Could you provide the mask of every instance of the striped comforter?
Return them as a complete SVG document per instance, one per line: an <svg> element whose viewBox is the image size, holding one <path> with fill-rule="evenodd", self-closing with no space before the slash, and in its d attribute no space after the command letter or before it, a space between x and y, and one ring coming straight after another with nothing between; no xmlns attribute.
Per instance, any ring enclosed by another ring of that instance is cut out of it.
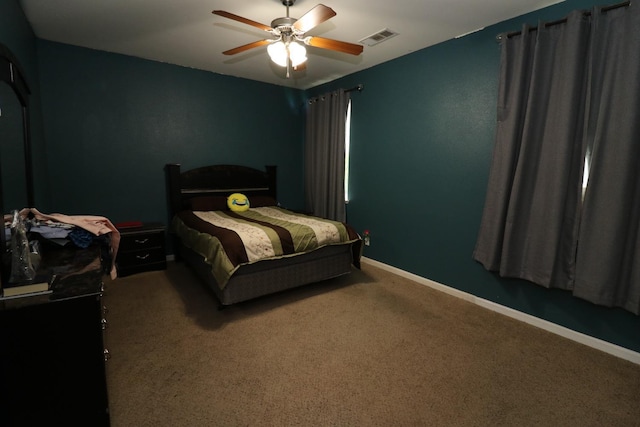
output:
<svg viewBox="0 0 640 427"><path fill-rule="evenodd" d="M183 211L174 218L171 229L179 236L183 244L203 256L212 267L212 272L219 286L224 288L232 274L242 265L269 259L282 258L312 251L327 245L342 244L349 244L359 239L357 233L350 227L344 223L296 213L277 207L259 207L243 212L221 211Z"/></svg>

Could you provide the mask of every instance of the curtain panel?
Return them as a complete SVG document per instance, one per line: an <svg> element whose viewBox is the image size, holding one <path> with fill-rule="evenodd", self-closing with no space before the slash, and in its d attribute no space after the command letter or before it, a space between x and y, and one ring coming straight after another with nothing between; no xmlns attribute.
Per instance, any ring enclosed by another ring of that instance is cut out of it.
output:
<svg viewBox="0 0 640 427"><path fill-rule="evenodd" d="M571 290L574 295L601 305L621 307L640 315L640 169L637 164L640 157L640 47L640 20L637 6L632 5L608 10L596 7L589 13L574 10L562 24L548 25L541 23L534 29L525 25L519 35L502 38L496 138L482 220L473 257L489 270L498 272L501 276L525 279L543 286Z"/></svg>
<svg viewBox="0 0 640 427"><path fill-rule="evenodd" d="M306 115L305 156L305 208L315 215L342 222L346 221L346 213L344 187L346 114L350 97L349 93L341 89L308 101Z"/></svg>

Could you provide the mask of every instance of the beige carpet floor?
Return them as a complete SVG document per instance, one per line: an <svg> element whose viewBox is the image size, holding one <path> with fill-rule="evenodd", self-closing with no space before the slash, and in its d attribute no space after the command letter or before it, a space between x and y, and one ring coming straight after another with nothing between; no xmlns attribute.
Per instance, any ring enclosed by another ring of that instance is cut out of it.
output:
<svg viewBox="0 0 640 427"><path fill-rule="evenodd" d="M171 262L167 271L144 273L108 282L104 300L109 311L105 342L113 357L106 363L112 426L153 426L640 426L640 367L413 282L366 264L351 275L243 303L218 312L216 300L184 265Z"/></svg>

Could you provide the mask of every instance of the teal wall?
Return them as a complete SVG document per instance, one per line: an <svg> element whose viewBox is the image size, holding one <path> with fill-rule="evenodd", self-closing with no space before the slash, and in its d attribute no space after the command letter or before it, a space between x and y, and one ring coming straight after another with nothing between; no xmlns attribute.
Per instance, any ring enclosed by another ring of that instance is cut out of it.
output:
<svg viewBox="0 0 640 427"><path fill-rule="evenodd" d="M301 117L303 98L302 91L121 55L39 40L38 53L47 143L53 205L49 210L105 215L115 222L133 220L167 222L167 214L164 167L165 163L180 163L184 169L215 163L243 164L262 169L267 164L278 165L279 195L282 204L298 207L302 205L303 185L299 178L302 174L303 124Z"/></svg>
<svg viewBox="0 0 640 427"><path fill-rule="evenodd" d="M352 92L351 189L347 220L360 231L367 229L371 232L371 246L365 248L365 256L401 269L575 330L640 352L640 318L623 310L600 307L573 297L568 292L547 289L522 281L502 279L484 270L472 257L483 207L494 141L500 48L495 38L499 33L521 29L523 23L536 25L539 19L553 21L562 18L573 9L587 9L603 2L585 1L568 1L558 5L492 26L460 39L455 39L312 89L308 95L315 95L339 88L350 88L363 83L363 92Z"/></svg>
<svg viewBox="0 0 640 427"><path fill-rule="evenodd" d="M48 174L46 160L46 147L42 124L42 113L40 101L40 91L36 48L37 40L19 5L17 0L0 0L0 43L4 44L16 57L23 71L31 93L30 97L29 114L33 158L36 205L47 203L49 199ZM6 209L18 209L25 206L7 206ZM0 138L8 138L8 135L0 135Z"/></svg>
<svg viewBox="0 0 640 427"><path fill-rule="evenodd" d="M0 42L26 39L30 41L12 46L30 73L40 72L47 161L50 201L43 204L43 211L104 214L114 220L165 220L163 164L178 161L188 168L211 163L241 163L256 167L269 163L278 164L282 202L300 208L303 202L303 99L338 87L349 88L362 82L365 90L353 93L352 156L352 190L347 219L359 230L370 229L373 244L365 249L365 256L495 302L640 352L640 318L622 310L598 307L558 290L549 290L521 281L502 279L486 271L471 258L481 216L493 145L500 49L494 38L498 33L520 29L522 23L563 18L570 10L588 8L601 2L572 0L499 24L460 39L445 42L302 93L298 91L180 67L37 40L22 28L0 29ZM0 16L4 16L6 0L0 8Z"/></svg>

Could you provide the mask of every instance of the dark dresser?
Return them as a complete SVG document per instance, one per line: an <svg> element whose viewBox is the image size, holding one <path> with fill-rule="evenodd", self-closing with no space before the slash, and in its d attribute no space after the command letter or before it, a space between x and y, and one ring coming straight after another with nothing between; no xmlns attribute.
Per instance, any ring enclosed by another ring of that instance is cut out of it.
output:
<svg viewBox="0 0 640 427"><path fill-rule="evenodd" d="M110 422L105 371L105 362L109 355L105 348L103 335L106 324L106 310L102 303L103 283L106 262L102 245L93 245L86 249L70 248L66 249L50 248L43 250L42 268L56 274L50 294L4 298L0 298L0 426L35 426L58 425L108 426Z"/></svg>
<svg viewBox="0 0 640 427"><path fill-rule="evenodd" d="M119 276L126 276L142 272L166 269L165 230L165 225L158 223L148 223L138 227L122 228L119 229L121 237L117 258L117 267Z"/></svg>

